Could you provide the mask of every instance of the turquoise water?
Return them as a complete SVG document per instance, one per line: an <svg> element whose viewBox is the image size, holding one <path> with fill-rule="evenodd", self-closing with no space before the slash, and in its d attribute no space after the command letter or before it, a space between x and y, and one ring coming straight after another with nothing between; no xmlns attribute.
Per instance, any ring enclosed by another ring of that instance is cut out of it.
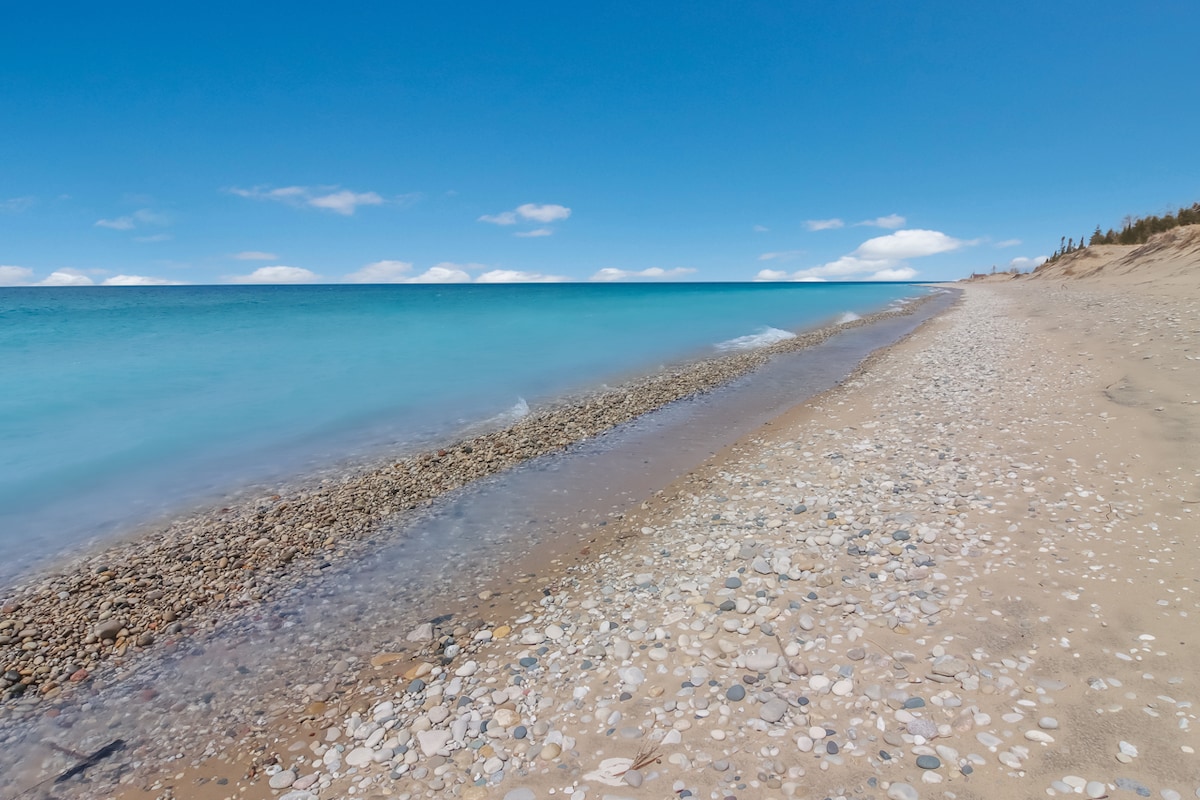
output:
<svg viewBox="0 0 1200 800"><path fill-rule="evenodd" d="M264 286L0 289L0 543L11 564L48 555L87 538L236 489L248 482L300 474L349 458L368 456L383 447L410 446L562 394L653 368L665 362L756 342L852 313L863 314L927 290L905 284L807 284Z"/></svg>

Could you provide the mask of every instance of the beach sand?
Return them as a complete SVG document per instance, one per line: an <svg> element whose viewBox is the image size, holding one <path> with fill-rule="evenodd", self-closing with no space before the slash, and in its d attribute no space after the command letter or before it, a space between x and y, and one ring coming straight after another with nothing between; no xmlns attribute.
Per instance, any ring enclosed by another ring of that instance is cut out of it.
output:
<svg viewBox="0 0 1200 800"><path fill-rule="evenodd" d="M1170 266L1083 278L1048 275L967 286L961 303L870 360L846 383L788 412L644 502L641 509L476 595L478 623L439 619L395 634L406 646L358 659L313 652L311 678L289 688L288 701L252 711L241 729L171 743L178 756L165 763L139 758L116 770L99 765L83 778L128 798L460 798L864 797L1200 796L1195 710L1200 684L1196 516L1200 505L1200 266L1187 273L1185 247Z"/></svg>

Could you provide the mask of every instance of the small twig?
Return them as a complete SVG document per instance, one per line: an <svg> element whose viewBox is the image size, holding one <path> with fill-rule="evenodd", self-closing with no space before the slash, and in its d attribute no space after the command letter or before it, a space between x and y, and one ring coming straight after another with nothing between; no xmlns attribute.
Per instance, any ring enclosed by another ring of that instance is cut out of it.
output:
<svg viewBox="0 0 1200 800"><path fill-rule="evenodd" d="M55 784L63 783L78 774L82 773L102 760L124 749L126 743L121 739L116 739L85 758L82 762L60 774L55 780Z"/></svg>
<svg viewBox="0 0 1200 800"><path fill-rule="evenodd" d="M43 743L60 753L82 760L79 763L63 772L52 780L55 785L62 783L94 766L100 761L124 749L126 745L125 740L117 739L89 755L66 748L49 741ZM46 778L14 795L8 800L18 800L26 795L50 782L51 778Z"/></svg>
<svg viewBox="0 0 1200 800"><path fill-rule="evenodd" d="M657 761L661 755L658 745L647 741L643 741L635 755L630 767L623 771L615 775L619 777L630 771L639 770Z"/></svg>

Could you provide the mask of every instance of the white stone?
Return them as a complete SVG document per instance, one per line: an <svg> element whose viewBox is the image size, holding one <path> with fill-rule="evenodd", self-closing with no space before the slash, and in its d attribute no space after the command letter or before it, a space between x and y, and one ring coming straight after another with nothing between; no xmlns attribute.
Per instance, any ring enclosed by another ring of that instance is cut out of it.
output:
<svg viewBox="0 0 1200 800"><path fill-rule="evenodd" d="M282 789L290 787L296 781L296 775L294 771L290 770L284 770L271 776L268 782L271 789Z"/></svg>
<svg viewBox="0 0 1200 800"><path fill-rule="evenodd" d="M344 759L346 764L351 767L361 767L371 762L373 753L372 749L365 746L361 746L353 749L346 754Z"/></svg>
<svg viewBox="0 0 1200 800"><path fill-rule="evenodd" d="M893 784L888 788L887 797L891 800L919 800L919 795L916 789L907 783L899 782Z"/></svg>
<svg viewBox="0 0 1200 800"><path fill-rule="evenodd" d="M418 626L409 633L406 638L409 642L428 641L432 641L434 635L432 623L425 622Z"/></svg>
<svg viewBox="0 0 1200 800"><path fill-rule="evenodd" d="M448 753L442 752L451 739L452 735L450 731L442 730L431 730L427 731L419 731L417 734L418 744L423 754L428 757L436 755L447 755Z"/></svg>

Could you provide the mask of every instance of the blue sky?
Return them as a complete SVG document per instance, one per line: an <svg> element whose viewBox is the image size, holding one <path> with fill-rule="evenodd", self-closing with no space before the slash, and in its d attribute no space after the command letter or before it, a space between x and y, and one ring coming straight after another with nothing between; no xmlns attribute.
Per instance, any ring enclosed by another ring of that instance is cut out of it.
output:
<svg viewBox="0 0 1200 800"><path fill-rule="evenodd" d="M1045 256L1058 240L1200 200L1199 4L1192 2L957 2L758 3L355 3L7 4L0 42L0 284L283 281L528 280L952 279Z"/></svg>

